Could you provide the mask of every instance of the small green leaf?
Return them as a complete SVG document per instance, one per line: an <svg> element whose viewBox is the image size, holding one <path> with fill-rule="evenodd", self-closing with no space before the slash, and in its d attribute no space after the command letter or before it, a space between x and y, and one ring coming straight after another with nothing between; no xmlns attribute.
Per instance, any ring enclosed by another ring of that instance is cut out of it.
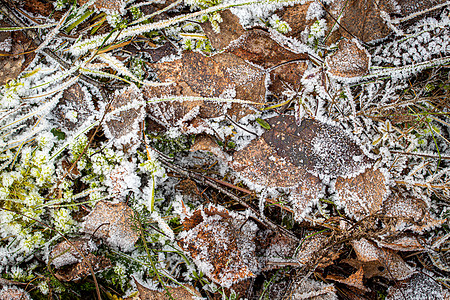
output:
<svg viewBox="0 0 450 300"><path fill-rule="evenodd" d="M264 128L268 130L272 129L271 128L271 126L264 120L260 118L256 118L257 123Z"/></svg>

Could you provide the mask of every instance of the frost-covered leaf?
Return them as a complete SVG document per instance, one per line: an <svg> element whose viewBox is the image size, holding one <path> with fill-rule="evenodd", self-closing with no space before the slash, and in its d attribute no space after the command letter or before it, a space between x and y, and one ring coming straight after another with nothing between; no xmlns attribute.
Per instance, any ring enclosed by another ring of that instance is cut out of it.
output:
<svg viewBox="0 0 450 300"><path fill-rule="evenodd" d="M429 275L424 273L417 273L407 280L401 282L397 282L396 284L391 286L388 290L388 295L386 296L386 300L401 300L405 299L412 300L450 300L450 292L434 279L433 275Z"/></svg>
<svg viewBox="0 0 450 300"><path fill-rule="evenodd" d="M334 54L327 57L326 62L327 71L331 74L338 77L357 77L365 75L369 73L370 61L370 56L366 49L355 39L350 40L344 39L339 42L339 48Z"/></svg>
<svg viewBox="0 0 450 300"><path fill-rule="evenodd" d="M370 164L370 159L366 156L358 145L347 133L337 126L310 119L303 120L299 127L296 123L294 116L279 116L269 119L268 121L272 129L264 133L263 137L267 144L273 147L278 155L296 166L306 170L315 176L331 178L354 176L367 168Z"/></svg>
<svg viewBox="0 0 450 300"><path fill-rule="evenodd" d="M0 291L0 299L5 300L32 300L32 299L28 293L24 290L20 288L13 286L4 285L2 289Z"/></svg>
<svg viewBox="0 0 450 300"><path fill-rule="evenodd" d="M300 83L304 73L308 66L307 62L297 62L280 66L276 68L270 72L270 83L268 86L268 90L275 99L274 99L277 103L281 103L288 100L295 99L295 97L298 97L302 87Z"/></svg>
<svg viewBox="0 0 450 300"><path fill-rule="evenodd" d="M103 11L108 13L121 12L122 12L125 6L126 2L127 1L121 0L95 0L91 7L93 7L98 11ZM90 1L88 0L78 0L77 2L79 5L83 5Z"/></svg>
<svg viewBox="0 0 450 300"><path fill-rule="evenodd" d="M64 91L62 97L59 101L57 108L52 111L52 113L60 129L66 133L72 133L77 131L91 116L95 115L96 112L90 98L90 94L77 83L76 83L65 90Z"/></svg>
<svg viewBox="0 0 450 300"><path fill-rule="evenodd" d="M281 8L273 13L278 16L281 20L287 23L291 29L291 30L284 34L289 37L294 37L299 40L303 40L302 34L308 26L311 26L315 20L318 15L314 16L314 11L318 11L312 7L310 8L311 4L320 4L315 1L306 1L306 4L302 1L301 3L297 3L287 9L285 8ZM318 13L320 16L323 12L319 11ZM321 9L320 5L318 9ZM313 11L313 13L309 12Z"/></svg>
<svg viewBox="0 0 450 300"><path fill-rule="evenodd" d="M269 68L283 63L288 61L302 59L308 59L308 55L304 53L295 53L287 49L271 38L270 34L265 31L258 29L253 29L255 30L248 31L237 40L231 43L226 52L234 54L239 57L257 65L259 65L265 68Z"/></svg>
<svg viewBox="0 0 450 300"><path fill-rule="evenodd" d="M109 258L104 257L100 255L96 255L92 253L89 253L80 262L65 267L57 270L55 276L58 280L67 281L76 281L81 279L91 274L90 270L89 265L90 264L95 272L100 272L110 268L111 266L111 262Z"/></svg>
<svg viewBox="0 0 450 300"><path fill-rule="evenodd" d="M103 126L106 137L110 139L118 146L129 146L134 147L139 141L140 122L142 121L145 116L145 104L143 101L141 93L135 86L131 86L122 90L118 91L113 95L114 99L108 112Z"/></svg>
<svg viewBox="0 0 450 300"><path fill-rule="evenodd" d="M156 121L165 126L178 126L187 122L194 123L205 118L213 118L226 113L237 120L254 111L241 104L234 103L207 101L181 101L157 102L158 99L170 98L178 96L183 97L191 96L212 98L237 99L259 103L263 103L265 99L265 87L264 83L265 75L263 70L232 54L226 53L221 53L207 58L201 54L193 52L184 52L180 60L162 63L157 63L152 66L161 82L173 82L173 85L162 87L145 87L144 92L145 98L152 102L148 108L150 116Z"/></svg>
<svg viewBox="0 0 450 300"><path fill-rule="evenodd" d="M77 251L81 251L84 256L86 256L97 249L96 245L91 240L85 239L79 239L68 242L69 241L64 241L56 245L51 251L49 260L51 264L55 266L55 268L60 268L64 266L80 262L83 260L82 255Z"/></svg>
<svg viewBox="0 0 450 300"><path fill-rule="evenodd" d="M348 1L344 0L336 0L330 5L329 10L334 19L328 17L329 28L331 28L339 18L339 28L331 36L327 42L332 43L336 42L341 36L350 39L355 36L364 42L368 42L385 38L391 31L381 16L381 11L392 11L394 8L392 0L381 0L375 6L373 3L362 0L352 0Z"/></svg>
<svg viewBox="0 0 450 300"><path fill-rule="evenodd" d="M233 41L239 38L239 37L246 32L239 22L239 18L237 17L228 10L225 10L219 13L223 21L219 23L220 33L215 32L210 22L206 22L201 24L203 30L210 41L212 46L217 50L221 50L229 45Z"/></svg>
<svg viewBox="0 0 450 300"><path fill-rule="evenodd" d="M381 247L391 249L397 251L420 251L425 250L425 241L418 236L407 234L399 236L395 236L391 238L387 238L380 241L378 239L376 242L380 248Z"/></svg>
<svg viewBox="0 0 450 300"><path fill-rule="evenodd" d="M292 296L288 299L305 300L337 300L338 298L336 294L336 289L333 284L327 284L307 278L302 278L299 282L295 283L292 292Z"/></svg>
<svg viewBox="0 0 450 300"><path fill-rule="evenodd" d="M244 279L256 276L260 270L260 266L256 258L255 251L255 239L258 228L254 223L242 215L228 211L224 208L219 206L217 207L211 205L197 210L189 217L184 219L183 224L185 230L180 234L178 243L183 250L189 253L200 270L206 274L210 279L224 287L228 287Z"/></svg>
<svg viewBox="0 0 450 300"><path fill-rule="evenodd" d="M129 251L134 248L134 244L140 236L134 228L133 219L132 219L134 215L133 210L124 203L120 202L115 204L104 201L99 201L92 211L87 215L84 223L83 224L83 230L85 233L92 234L95 232L95 236L103 239L107 243L112 246L117 247L125 251Z"/></svg>
<svg viewBox="0 0 450 300"><path fill-rule="evenodd" d="M294 209L294 214L297 220L301 220L308 211L307 209L317 200L322 191L323 185L319 178L310 174L302 168L296 166L277 154L277 153L262 137L253 141L243 149L234 154L231 166L244 179L251 185L258 185L266 187L282 187L291 189L290 204Z"/></svg>
<svg viewBox="0 0 450 300"><path fill-rule="evenodd" d="M386 183L386 179L383 173L378 169L368 168L362 173L354 177L348 178L338 177L334 185L334 189L336 192L336 204L344 208L347 214L359 220L369 215L375 214L381 210L383 202L387 194L388 190Z"/></svg>
<svg viewBox="0 0 450 300"><path fill-rule="evenodd" d="M2 31L0 34L0 54L4 54L7 56L0 55L0 86L6 84L10 80L16 79L21 72L27 67L34 57L35 53L17 55L18 54L25 52L32 47L31 43L21 31ZM12 27L1 19L0 23L0 27ZM8 56L10 55L15 55L15 56Z"/></svg>
<svg viewBox="0 0 450 300"><path fill-rule="evenodd" d="M441 226L446 221L434 218L431 213L429 207L425 201L405 194L395 193L390 195L383 205L383 213L385 217L395 218L395 228L398 230L404 230L409 229L419 233L430 230L430 229Z"/></svg>
<svg viewBox="0 0 450 300"><path fill-rule="evenodd" d="M308 237L303 241L298 249L298 253L296 259L300 264L310 266L323 268L333 263L333 261L339 257L340 253L339 249L333 248L334 247L329 248L330 238L329 236L322 234L315 234L315 235Z"/></svg>
<svg viewBox="0 0 450 300"><path fill-rule="evenodd" d="M364 275L364 271L362 267L360 267L357 272L356 272L352 274L348 277L346 278L341 276L335 275L328 275L325 279L336 281L344 284L351 287L357 288L357 289L362 291L367 292L370 290L364 286L363 279Z"/></svg>
<svg viewBox="0 0 450 300"><path fill-rule="evenodd" d="M141 284L135 279L134 281L139 292L138 299L141 300L167 300L171 299L184 300L195 300L201 298L201 294L192 286L186 284L182 286L178 286L174 287L170 286L165 286L165 289L161 289L149 288ZM170 294L170 297L167 293L167 290Z"/></svg>
<svg viewBox="0 0 450 300"><path fill-rule="evenodd" d="M357 268L363 267L365 277L370 278L374 276L383 276L390 280L403 280L415 273L414 269L404 262L402 258L393 250L380 248L373 243L363 238L361 239L352 241L352 245L358 259L348 259L344 261Z"/></svg>

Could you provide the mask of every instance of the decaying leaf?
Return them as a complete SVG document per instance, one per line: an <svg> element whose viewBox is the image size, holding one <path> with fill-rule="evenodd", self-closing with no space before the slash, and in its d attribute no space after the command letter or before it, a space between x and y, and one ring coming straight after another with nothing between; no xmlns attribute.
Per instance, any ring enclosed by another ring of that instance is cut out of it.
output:
<svg viewBox="0 0 450 300"><path fill-rule="evenodd" d="M301 83L301 79L304 73L308 66L306 62L296 62L292 63L286 64L276 68L270 72L270 83L268 87L268 91L270 92L270 95L276 98L276 102L281 103L285 101L293 99L296 95L302 88Z"/></svg>
<svg viewBox="0 0 450 300"><path fill-rule="evenodd" d="M289 37L294 37L301 41L303 40L302 33L304 33L305 29L313 24L315 20L315 18L308 19L307 16L309 7L313 3L318 3L314 1L309 1L305 3L297 3L287 9L285 7L281 8L274 12L275 15L279 16L282 21L286 22L290 26L291 30L284 34Z"/></svg>
<svg viewBox="0 0 450 300"><path fill-rule="evenodd" d="M295 251L298 245L297 241L294 240L290 237L274 233L272 230L267 230L263 233L258 233L258 246L257 250L260 250L260 253L257 253L260 262L263 267L263 271L275 269L283 266L290 263L296 263L295 255Z"/></svg>
<svg viewBox="0 0 450 300"><path fill-rule="evenodd" d="M133 220L132 219L134 215L133 210L124 203L120 202L115 204L104 201L99 201L91 212L87 215L84 223L83 224L83 230L85 233L92 234L96 237L102 238L105 242L112 246L117 247L125 251L133 250L134 244L138 239L139 235L136 230L134 230Z"/></svg>
<svg viewBox="0 0 450 300"><path fill-rule="evenodd" d="M404 235L396 236L389 238L384 239L381 241L377 240L376 243L380 247L391 249L397 251L421 251L425 250L425 241L419 237L414 235L408 234L402 234Z"/></svg>
<svg viewBox="0 0 450 300"><path fill-rule="evenodd" d="M245 33L236 41L232 42L226 50L226 52L231 53L241 58L261 66L265 68L269 68L289 61L303 59L308 59L308 55L304 53L295 53L282 46L270 37L270 34L265 31L258 29L254 29Z"/></svg>
<svg viewBox="0 0 450 300"><path fill-rule="evenodd" d="M67 242L69 241L64 241L60 243L55 246L50 254L49 262L57 268L60 268L64 266L80 262L83 260L82 255L77 251L81 251L84 256L87 256L91 252L96 250L97 248L94 242L90 240L86 239L78 239Z"/></svg>
<svg viewBox="0 0 450 300"><path fill-rule="evenodd" d="M311 206L316 201L322 192L323 186L319 178L294 165L287 160L279 156L275 150L262 138L260 138L253 141L243 149L235 154L231 163L231 167L238 172L241 177L252 184L256 184L267 187L282 187L291 189L290 204L294 209L295 218L298 220L302 219L307 212L307 208Z"/></svg>
<svg viewBox="0 0 450 300"><path fill-rule="evenodd" d="M230 10L226 10L219 12L222 20L219 24L220 29L220 33L218 34L215 32L210 22L206 22L201 24L202 29L210 41L212 46L217 50L221 50L228 46L231 42L239 38L239 37L246 32L239 22L239 18L232 14Z"/></svg>
<svg viewBox="0 0 450 300"><path fill-rule="evenodd" d="M386 300L402 300L406 299L411 300L450 300L450 292L434 279L432 275L428 275L424 273L417 273L407 280L399 282L389 288L388 293Z"/></svg>
<svg viewBox="0 0 450 300"><path fill-rule="evenodd" d="M32 300L32 299L28 293L24 290L14 286L10 286L6 285L0 290L0 299L5 300Z"/></svg>
<svg viewBox="0 0 450 300"><path fill-rule="evenodd" d="M91 274L89 266L90 263L95 273L96 272L100 272L110 268L111 266L111 262L108 258L98 255L92 254L94 253L89 253L86 257L79 262L75 264L69 265L60 269L59 268L55 274L55 277L63 281L76 281L81 279Z"/></svg>
<svg viewBox="0 0 450 300"><path fill-rule="evenodd" d="M336 289L333 284L327 284L307 278L302 278L299 282L295 283L292 291L287 299L298 300L337 300L338 298L336 294Z"/></svg>
<svg viewBox="0 0 450 300"><path fill-rule="evenodd" d="M229 287L233 284L250 277L254 277L260 272L260 266L256 258L255 251L255 239L258 228L252 221L241 215L227 210L222 207L209 205L208 207L198 209L188 218L184 219L183 224L185 230L180 234L178 243L183 250L189 253L200 270L206 274L210 279L224 287Z"/></svg>
<svg viewBox="0 0 450 300"><path fill-rule="evenodd" d="M186 285L174 287L170 286L166 286L165 289L152 289L148 288L141 284L135 279L134 281L136 285L139 292L138 299L141 300L167 300L171 299L184 300L194 300L199 299L196 297L201 297L201 295L193 286L185 284ZM170 294L170 297L167 293L167 290Z"/></svg>
<svg viewBox="0 0 450 300"><path fill-rule="evenodd" d="M435 219L431 214L429 207L425 201L410 196L406 194L395 193L390 195L383 205L383 213L386 217L395 218L395 228L398 230L410 229L416 232L420 233L442 225L446 221L444 220Z"/></svg>
<svg viewBox="0 0 450 300"><path fill-rule="evenodd" d="M125 2L127 1L119 0L95 0L94 4L92 5L95 9L99 11L103 11L108 13L119 12L123 10L125 6ZM83 5L89 1L90 0L78 0L78 5Z"/></svg>
<svg viewBox="0 0 450 300"><path fill-rule="evenodd" d="M316 176L329 178L346 177L352 177L366 169L370 164L370 159L366 156L358 145L347 133L337 126L310 119L303 120L299 127L296 123L294 116L279 116L267 120L272 129L264 133L263 137L267 144L273 147L278 155L294 165L303 169Z"/></svg>
<svg viewBox="0 0 450 300"><path fill-rule="evenodd" d="M184 101L158 102L166 98L177 97L198 97L236 99L249 101L262 104L265 100L264 70L248 63L243 59L229 53L221 53L207 58L201 54L193 52L184 52L181 59L173 62L157 63L151 66L155 69L160 81L173 83L174 85L158 87L147 87L143 90L145 98L151 103L148 108L150 117L162 125L167 126L179 126L192 120L197 117L197 123L203 119L212 118L228 113L232 118L239 119L253 111L247 108L243 104L201 100L191 101Z"/></svg>
<svg viewBox="0 0 450 300"><path fill-rule="evenodd" d="M138 142L138 132L140 128L140 123L143 119L145 115L145 103L143 102L141 93L134 85L117 92L113 95L114 99L111 104L109 114L105 118L104 127L105 135L118 146L135 146Z"/></svg>
<svg viewBox="0 0 450 300"><path fill-rule="evenodd" d="M386 185L386 179L383 173L377 169L369 168L355 177L348 178L338 177L334 185L334 189L336 192L336 204L344 208L347 214L359 220L369 215L373 215L381 210L383 202L388 192L388 189Z"/></svg>
<svg viewBox="0 0 450 300"><path fill-rule="evenodd" d="M399 255L394 250L379 248L373 243L363 238L361 239L352 241L352 245L358 259L349 259L343 260L358 269L362 267L364 271L364 275L366 278L370 278L374 276L383 276L390 280L402 280L411 276L415 273L414 269L407 265Z"/></svg>
<svg viewBox="0 0 450 300"><path fill-rule="evenodd" d="M350 40L344 39L339 42L339 48L333 55L327 56L326 61L327 72L335 76L340 77L356 77L363 76L369 73L370 61L370 56L366 49L355 39Z"/></svg>
<svg viewBox="0 0 450 300"><path fill-rule="evenodd" d="M31 44L31 43L21 31L2 31L0 34L0 54L4 54L7 56L0 55L0 86L5 84L9 81L17 78L20 73L25 69L35 56L35 53L23 55L22 53L27 51ZM1 20L0 23L0 27L11 27L11 25ZM8 56L10 55L16 55L14 56Z"/></svg>
<svg viewBox="0 0 450 300"><path fill-rule="evenodd" d="M391 31L381 16L381 11L390 11L394 10L393 1L387 0L378 1L377 5L373 5L372 3L362 0L336 0L329 6L329 11L333 18L327 16L329 27L338 26L334 24L339 18L339 29L333 32L333 33L327 41L329 43L335 43L341 36L350 39L356 36L358 39L364 42L369 42L385 38Z"/></svg>
<svg viewBox="0 0 450 300"><path fill-rule="evenodd" d="M330 241L329 236L322 234L316 234L309 237L304 240L298 250L297 260L300 264L310 266L317 266L323 268L333 263L333 261L339 257L340 253L339 249L333 248L328 248Z"/></svg>
<svg viewBox="0 0 450 300"><path fill-rule="evenodd" d="M351 275L347 278L341 277L343 276L332 275L328 275L325 279L336 281L347 285L348 286L356 288L361 291L367 292L370 290L365 287L363 282L364 272L363 267L360 267L357 272Z"/></svg>
<svg viewBox="0 0 450 300"><path fill-rule="evenodd" d="M94 115L95 109L89 98L89 93L82 89L81 84L76 83L64 91L57 108L52 112L60 129L66 133L74 132L84 124L88 119L90 117Z"/></svg>

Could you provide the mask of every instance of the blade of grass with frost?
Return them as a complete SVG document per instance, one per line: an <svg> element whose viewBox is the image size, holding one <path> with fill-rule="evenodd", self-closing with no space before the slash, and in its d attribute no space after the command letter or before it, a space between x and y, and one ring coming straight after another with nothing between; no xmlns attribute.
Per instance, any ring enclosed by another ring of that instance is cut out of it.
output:
<svg viewBox="0 0 450 300"><path fill-rule="evenodd" d="M120 75L124 75L141 84L149 86L158 86L167 85L171 83L165 83L151 82L143 81L138 78L120 61L118 59L107 53L102 53L97 55L98 58L102 61L106 63L112 68L117 71Z"/></svg>
<svg viewBox="0 0 450 300"><path fill-rule="evenodd" d="M215 6L196 12L175 17L174 18L144 25L139 25L120 31L116 31L110 35L113 41L118 41L147 32L162 29L190 19L193 19L199 16L227 9L232 7L236 7L255 4L287 3L294 3L298 1L292 0L256 0L247 2L223 4ZM72 55L82 55L89 51L98 47L102 44L103 41L109 34L104 34L97 37L94 37L78 42L71 46L69 50Z"/></svg>
<svg viewBox="0 0 450 300"><path fill-rule="evenodd" d="M54 38L57 35L64 24L65 21L70 14L72 10L68 10L62 17L55 28L50 31L50 32L45 39L35 50L35 51L39 51L48 45Z"/></svg>
<svg viewBox="0 0 450 300"><path fill-rule="evenodd" d="M0 27L0 32L5 31L18 31L32 29L41 29L50 28L59 24L57 23L51 23L49 24L45 24L32 26L24 27Z"/></svg>
<svg viewBox="0 0 450 300"><path fill-rule="evenodd" d="M41 205L37 206L38 208L43 207L55 208L62 207L69 207L78 206L91 203L91 201L80 202L64 204L60 204L60 203L73 201L76 200L87 197L90 194L95 192L99 192L106 191L106 187L103 187L99 188L93 188L85 190L77 194L64 198L59 198L52 200L47 201ZM54 185L52 189L56 187L56 185Z"/></svg>
<svg viewBox="0 0 450 300"><path fill-rule="evenodd" d="M49 161L52 161L57 157L71 144L82 135L90 130L99 124L99 121L96 121L84 128L82 128L78 131L71 137L57 150L55 152L49 159Z"/></svg>
<svg viewBox="0 0 450 300"><path fill-rule="evenodd" d="M25 97L21 99L33 99L50 96L51 95L64 90L73 84L77 81L80 75L79 75L75 77L73 77L67 81L63 84L45 93L36 95L35 96Z"/></svg>
<svg viewBox="0 0 450 300"><path fill-rule="evenodd" d="M70 10L74 10L72 11L76 14L72 17L69 17L69 19L67 23L65 24L65 28L67 28L71 26L71 25L79 20L79 17L82 17L91 5L95 3L96 0L90 0L85 3L85 4L81 6L80 6L77 10L75 2L72 6Z"/></svg>
<svg viewBox="0 0 450 300"><path fill-rule="evenodd" d="M0 127L0 131L4 130L6 128L16 124L19 124L24 121L39 114L41 114L41 116L43 116L49 113L51 109L53 109L59 101L62 95L62 92L59 92L53 99L42 105L33 111L15 120L14 121Z"/></svg>
<svg viewBox="0 0 450 300"><path fill-rule="evenodd" d="M58 81L62 81L62 80L76 72L79 68L79 66L74 66L64 72L60 75L55 74L54 76L47 76L52 78L50 80L38 85L31 87L31 89L36 89L42 87L46 85L49 85Z"/></svg>
<svg viewBox="0 0 450 300"><path fill-rule="evenodd" d="M149 15L145 16L142 17L137 20L134 21L129 24L130 26L133 25L138 24L154 17L155 16L160 14L170 9L175 7L179 4L183 2L183 0L178 0L173 3L160 10L157 11Z"/></svg>

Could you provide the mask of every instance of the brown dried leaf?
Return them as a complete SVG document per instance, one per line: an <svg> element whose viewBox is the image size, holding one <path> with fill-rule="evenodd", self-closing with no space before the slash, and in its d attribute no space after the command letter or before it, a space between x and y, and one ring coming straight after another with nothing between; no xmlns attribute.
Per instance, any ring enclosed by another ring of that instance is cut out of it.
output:
<svg viewBox="0 0 450 300"><path fill-rule="evenodd" d="M97 0L93 3L91 7L93 7L98 11L103 11L109 13L117 12L121 12L124 8L126 3L122 0ZM90 0L78 0L78 4L81 6L88 2Z"/></svg>
<svg viewBox="0 0 450 300"><path fill-rule="evenodd" d="M294 117L281 115L267 120L271 127L271 130L264 132L263 137L267 144L273 147L278 155L296 166L306 170L315 176L336 178L340 176L345 177L349 177L359 173L365 169L370 165L370 160L352 138L344 131L340 128L336 126L310 119L303 120L300 126L297 125Z"/></svg>
<svg viewBox="0 0 450 300"><path fill-rule="evenodd" d="M364 172L352 178L348 178L338 177L334 185L334 188L336 192L336 204L344 208L347 214L359 220L369 215L372 215L380 211L382 207L383 201L388 191L386 184L386 178L380 170L374 170L373 168L369 168Z"/></svg>
<svg viewBox="0 0 450 300"><path fill-rule="evenodd" d="M420 199L414 198L410 196L399 193L395 193L390 195L383 205L383 215L390 218L394 218L395 224L395 230L403 230L410 229L416 232L420 233L442 225L446 220L435 219L431 214L428 206L426 202Z"/></svg>
<svg viewBox="0 0 450 300"><path fill-rule="evenodd" d="M212 46L217 50L221 50L229 45L233 41L239 38L245 31L239 21L239 18L237 17L228 10L220 11L220 15L223 21L219 25L220 29L220 33L218 34L214 31L212 27L211 22L206 22L201 24L202 29L210 41Z"/></svg>
<svg viewBox="0 0 450 300"><path fill-rule="evenodd" d="M358 289L365 292L369 292L370 290L364 286L363 279L364 275L364 271L362 267L360 267L357 272L351 275L347 278L335 275L327 275L326 279L336 281Z"/></svg>
<svg viewBox="0 0 450 300"><path fill-rule="evenodd" d="M407 278L416 272L410 266L405 263L401 257L392 250L380 248L373 243L363 238L356 241L351 242L357 256L357 260L347 259L349 260L343 260L356 268L363 267L365 277L370 278L374 276L383 276L390 280L402 280Z"/></svg>
<svg viewBox="0 0 450 300"><path fill-rule="evenodd" d="M345 37L351 39L356 36L360 40L364 42L370 42L375 40L379 40L386 37L391 31L379 14L383 11L391 11L394 9L391 0L381 0L377 2L377 5L373 5L373 3L362 0L337 0L332 3L328 9L333 18L330 18L327 14L327 24L330 24L329 28L332 28L336 22L335 20L339 19L339 26L338 30L334 31L327 41L329 44L334 43L342 37ZM342 11L342 16L339 18L341 14Z"/></svg>
<svg viewBox="0 0 450 300"><path fill-rule="evenodd" d="M279 156L271 146L267 144L263 137L253 141L243 149L234 154L231 166L234 170L238 171L240 176L250 183L270 187L282 187L292 189L290 199L291 204L294 209L295 219L301 220L306 213L308 207L318 199L323 187L322 183L319 178L294 165L287 160Z"/></svg>
<svg viewBox="0 0 450 300"><path fill-rule="evenodd" d="M103 127L106 135L109 139L113 140L116 145L131 146L131 147L136 146L139 141L139 137L138 133L140 129L140 123L143 119L145 115L145 106L142 100L142 96L139 90L135 87L128 87L118 92L114 95L115 99L113 100L109 111L111 114L107 115Z"/></svg>
<svg viewBox="0 0 450 300"><path fill-rule="evenodd" d="M292 94L300 91L302 87L301 83L301 79L304 73L308 66L306 62L297 62L293 63L287 64L276 68L270 72L270 83L268 89L272 96L276 98L276 102L280 103L291 99L296 95Z"/></svg>
<svg viewBox="0 0 450 300"><path fill-rule="evenodd" d="M391 249L397 251L420 251L425 250L425 241L418 236L410 235L401 235L403 236L398 236L391 238L386 238L385 240L379 241L377 240L376 242L380 248L381 247Z"/></svg>
<svg viewBox="0 0 450 300"><path fill-rule="evenodd" d="M327 72L335 76L340 77L356 77L363 76L369 73L370 61L370 56L366 49L360 45L356 39L349 40L345 39L339 42L338 50L332 55L326 58L326 62Z"/></svg>
<svg viewBox="0 0 450 300"><path fill-rule="evenodd" d="M199 299L196 297L201 297L201 295L193 286L186 284L182 286L172 287L166 285L166 289L153 290L142 285L135 279L134 280L136 285L139 292L138 299L143 300L167 300L171 299L184 300L192 300ZM171 295L170 297L167 293L167 290Z"/></svg>
<svg viewBox="0 0 450 300"><path fill-rule="evenodd" d="M388 294L385 300L402 300L406 299L411 300L450 300L450 292L446 289L440 284L431 276L423 273L417 273L407 280L401 282L397 282L396 284L391 286L388 290Z"/></svg>
<svg viewBox="0 0 450 300"><path fill-rule="evenodd" d="M83 258L81 254L78 251L82 252L85 257L92 251L96 250L96 245L88 239L78 239L67 242L69 241L64 241L56 245L51 252L49 261L57 268L68 265L76 263L81 262Z"/></svg>
<svg viewBox="0 0 450 300"><path fill-rule="evenodd" d="M83 230L85 233L92 234L95 232L95 236L101 238L106 241L109 245L121 248L124 251L129 251L133 249L134 243L138 240L139 236L138 232L134 230L133 220L132 219L134 215L133 210L124 203L120 202L115 204L104 201L99 201L94 208L86 218L83 224Z"/></svg>
<svg viewBox="0 0 450 300"><path fill-rule="evenodd" d="M0 291L0 299L3 300L32 300L32 299L28 293L24 290L17 287L13 286L4 285L2 289Z"/></svg>
<svg viewBox="0 0 450 300"><path fill-rule="evenodd" d="M284 34L289 37L294 37L301 41L303 40L302 33L306 28L310 26L314 23L315 19L306 20L306 18L308 9L311 3L313 3L316 1L310 1L303 4L296 4L291 6L287 9L284 7L274 12L275 15L279 16L281 20L287 22L292 30Z"/></svg>
<svg viewBox="0 0 450 300"><path fill-rule="evenodd" d="M31 43L21 31L2 31L0 34L0 54L12 55L16 56L0 56L0 86L6 84L8 81L16 79L19 75L31 62L35 56L34 52L24 55L16 55L25 52L31 48ZM1 20L0 21L0 27L11 27L11 25Z"/></svg>
<svg viewBox="0 0 450 300"><path fill-rule="evenodd" d="M337 300L336 289L333 284L327 284L307 278L305 278L294 284L293 290L289 299L304 300Z"/></svg>
<svg viewBox="0 0 450 300"><path fill-rule="evenodd" d="M67 133L75 132L79 128L83 125L88 118L93 115L93 112L95 109L90 100L86 97L85 93L82 88L78 83L76 83L65 90L64 91L61 99L59 102L57 109L54 110L53 113L61 130Z"/></svg>
<svg viewBox="0 0 450 300"><path fill-rule="evenodd" d="M254 277L261 270L255 254L255 239L258 229L256 225L245 217L236 213L228 211L224 208L211 205L203 209L196 210L191 217L185 219L183 223L185 230L180 236L178 243L183 250L189 253L200 270L206 274L210 279L224 287L229 287L233 284L247 278Z"/></svg>
<svg viewBox="0 0 450 300"><path fill-rule="evenodd" d="M108 258L98 255L94 255L93 253L89 253L81 262L56 270L58 271L54 274L56 278L63 281L76 281L81 279L91 274L89 267L89 264L91 264L94 272L100 272L105 270L111 267L111 262Z"/></svg>
<svg viewBox="0 0 450 300"><path fill-rule="evenodd" d="M313 265L314 267L317 266L323 268L333 263L333 261L339 257L340 253L339 249L333 248L327 248L329 245L329 237L325 235L321 234L317 234L307 238L303 242L298 250L297 260L300 264L309 266Z"/></svg>
<svg viewBox="0 0 450 300"><path fill-rule="evenodd" d="M154 101L158 99L187 96L232 98L260 103L265 102L265 71L248 63L244 60L232 54L222 53L209 57L193 52L184 52L181 59L173 62L159 63L152 65L156 72L160 81L164 82L169 81L175 85L159 87L144 87L144 95L147 100ZM245 105L234 103L230 106L233 108L229 110L229 103L223 102L199 101L178 101L170 102L151 103L148 108L150 116L155 120L165 126L179 126L187 122L194 123L198 119L213 118L226 113L234 118L239 119L253 111L245 109Z"/></svg>
<svg viewBox="0 0 450 300"><path fill-rule="evenodd" d="M231 43L229 47L224 51L234 54L239 57L264 68L269 68L289 61L303 59L308 59L308 55L304 53L295 53L283 47L270 37L270 34L265 31L258 29L254 29L249 31L248 31L237 40Z"/></svg>

